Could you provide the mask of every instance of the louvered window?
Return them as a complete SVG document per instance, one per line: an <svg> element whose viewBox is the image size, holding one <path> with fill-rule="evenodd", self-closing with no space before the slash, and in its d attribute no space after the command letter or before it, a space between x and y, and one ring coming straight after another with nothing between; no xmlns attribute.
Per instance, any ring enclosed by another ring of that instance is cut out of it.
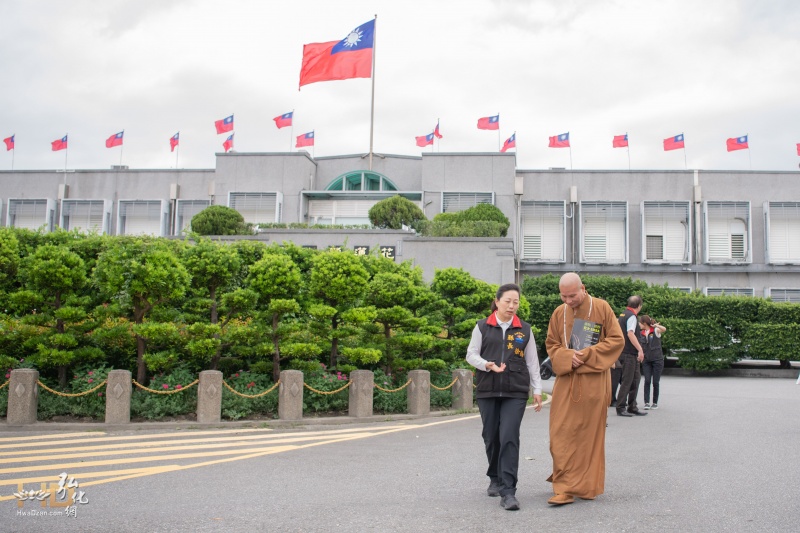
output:
<svg viewBox="0 0 800 533"><path fill-rule="evenodd" d="M210 205L210 200L189 200L177 199L176 204L175 235L180 235L185 230L190 228L192 218L201 211Z"/></svg>
<svg viewBox="0 0 800 533"><path fill-rule="evenodd" d="M642 202L642 225L645 245L644 256L644 262L651 262L684 263L689 261L689 238L690 234L689 223L690 206L688 202Z"/></svg>
<svg viewBox="0 0 800 533"><path fill-rule="evenodd" d="M783 289L777 288L771 288L767 289L767 297L770 297L773 301L777 302L800 303L800 289L791 289L787 288Z"/></svg>
<svg viewBox="0 0 800 533"><path fill-rule="evenodd" d="M62 199L61 216L61 227L66 230L76 230L88 232L108 233L110 224L110 208L104 200L88 200Z"/></svg>
<svg viewBox="0 0 800 533"><path fill-rule="evenodd" d="M309 223L327 225L333 224L340 225L370 225L369 210L380 200L359 200L340 199L336 200L310 200L308 211Z"/></svg>
<svg viewBox="0 0 800 533"><path fill-rule="evenodd" d="M165 202L161 200L120 200L118 211L118 229L117 233L120 235L153 235L160 236L164 234L164 230L167 213Z"/></svg>
<svg viewBox="0 0 800 533"><path fill-rule="evenodd" d="M750 202L706 202L706 230L707 258L708 262L748 262L750 257L749 241L750 227Z"/></svg>
<svg viewBox="0 0 800 533"><path fill-rule="evenodd" d="M35 230L42 228L46 231L52 231L54 228L55 204L53 200L45 199L9 199L8 204L7 221L7 225L11 227L24 228Z"/></svg>
<svg viewBox="0 0 800 533"><path fill-rule="evenodd" d="M273 223L281 221L281 214L282 194L274 192L270 193L266 192L231 192L229 198L229 206L239 212L244 218L245 222L257 224L258 223Z"/></svg>
<svg viewBox="0 0 800 533"><path fill-rule="evenodd" d="M469 208L483 203L490 204L494 204L494 193L490 192L442 192L442 212L448 213L462 211Z"/></svg>
<svg viewBox="0 0 800 533"><path fill-rule="evenodd" d="M704 292L708 296L739 296L754 297L754 288L717 288L707 287Z"/></svg>
<svg viewBox="0 0 800 533"><path fill-rule="evenodd" d="M768 258L769 263L795 264L800 262L800 203L794 202L770 202L767 206Z"/></svg>
<svg viewBox="0 0 800 533"><path fill-rule="evenodd" d="M627 263L627 202L581 202L580 214L582 219L582 261L588 263Z"/></svg>
<svg viewBox="0 0 800 533"><path fill-rule="evenodd" d="M563 262L565 253L565 202L523 202L521 210L522 224L522 259L547 262Z"/></svg>

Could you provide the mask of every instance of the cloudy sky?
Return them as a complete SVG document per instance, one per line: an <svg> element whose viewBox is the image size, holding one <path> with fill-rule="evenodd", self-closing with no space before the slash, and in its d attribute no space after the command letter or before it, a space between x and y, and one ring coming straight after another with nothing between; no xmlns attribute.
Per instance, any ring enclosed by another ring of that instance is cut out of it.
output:
<svg viewBox="0 0 800 533"><path fill-rule="evenodd" d="M69 133L69 168L105 168L121 162L133 168L173 168L177 159L169 149L169 137L181 131L178 167L213 168L226 136L216 134L212 122L235 113L235 149L240 152L281 152L294 147L289 128L277 130L272 117L295 110L293 135L316 131L315 156L366 153L369 147L370 79L314 83L297 90L304 43L338 40L377 14L375 92L375 152L419 156L413 137L430 133L439 118L444 138L432 149L444 152L497 151L501 140L517 132L517 167L527 169L571 166L576 169L628 169L628 150L611 148L613 135L629 133L631 168L734 170L798 170L800 132L800 3L795 0L408 0L397 2L308 0L292 2L220 0L8 0L0 3L0 139L15 134L14 169L62 169L65 152L51 152L50 142ZM477 118L500 113L500 133L476 129ZM725 139L747 134L751 149L727 153ZM684 132L687 150L663 151L662 140ZM572 150L548 148L548 136L569 132ZM105 149L104 139L124 129L124 148ZM11 169L13 155L0 144L0 170Z"/></svg>

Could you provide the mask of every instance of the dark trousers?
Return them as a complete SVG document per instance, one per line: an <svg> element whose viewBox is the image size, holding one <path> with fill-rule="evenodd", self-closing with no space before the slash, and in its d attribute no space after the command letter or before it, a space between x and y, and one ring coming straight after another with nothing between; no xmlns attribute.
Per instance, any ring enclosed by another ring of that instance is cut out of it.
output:
<svg viewBox="0 0 800 533"><path fill-rule="evenodd" d="M636 399L641 378L640 364L635 354L629 354L623 353L618 361L622 362L622 377L618 394L616 407L617 411L622 411L626 409L630 412L637 411L638 408Z"/></svg>
<svg viewBox="0 0 800 533"><path fill-rule="evenodd" d="M618 388L621 380L622 374L622 368L613 368L610 370L611 376L611 400L616 406L617 394Z"/></svg>
<svg viewBox="0 0 800 533"><path fill-rule="evenodd" d="M664 359L662 358L655 361L646 361L643 363L644 387L644 399L645 403L650 403L650 385L652 379L653 403L658 403L660 378L664 367Z"/></svg>
<svg viewBox="0 0 800 533"><path fill-rule="evenodd" d="M502 486L500 493L503 496L507 494L515 494L516 490L520 443L520 427L527 402L527 398L479 398L477 401L483 424L482 434L485 446L488 463L487 475L493 481L499 482Z"/></svg>

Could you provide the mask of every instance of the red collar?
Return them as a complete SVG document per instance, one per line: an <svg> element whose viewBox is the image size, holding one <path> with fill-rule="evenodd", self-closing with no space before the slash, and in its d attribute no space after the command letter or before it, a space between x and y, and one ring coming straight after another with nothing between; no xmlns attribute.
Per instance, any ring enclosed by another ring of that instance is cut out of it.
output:
<svg viewBox="0 0 800 533"><path fill-rule="evenodd" d="M496 316L496 312L493 312L487 319L487 324L491 326L498 326L498 324ZM513 314L511 327L518 328L522 327L521 321L517 316Z"/></svg>
<svg viewBox="0 0 800 533"><path fill-rule="evenodd" d="M625 308L629 310L635 315L638 315L638 311L632 308L628 307Z"/></svg>

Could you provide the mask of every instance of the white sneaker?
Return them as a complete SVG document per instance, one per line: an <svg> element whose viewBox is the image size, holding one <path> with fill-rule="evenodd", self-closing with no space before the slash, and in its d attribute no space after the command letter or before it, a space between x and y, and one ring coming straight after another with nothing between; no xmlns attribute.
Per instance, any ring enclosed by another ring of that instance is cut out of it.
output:
<svg viewBox="0 0 800 533"><path fill-rule="evenodd" d="M645 403L644 406L644 410L649 410L651 409L651 405L649 403Z"/></svg>
<svg viewBox="0 0 800 533"><path fill-rule="evenodd" d="M651 407L651 409L656 410L654 409L658 409L658 405L655 403L653 403Z"/></svg>

